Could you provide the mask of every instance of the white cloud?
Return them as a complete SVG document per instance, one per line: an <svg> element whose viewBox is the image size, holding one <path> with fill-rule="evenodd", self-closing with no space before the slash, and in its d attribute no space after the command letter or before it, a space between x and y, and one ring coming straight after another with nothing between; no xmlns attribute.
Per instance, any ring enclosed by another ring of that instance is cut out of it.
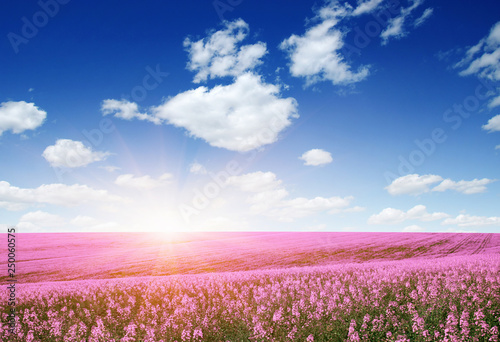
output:
<svg viewBox="0 0 500 342"><path fill-rule="evenodd" d="M65 220L61 217L57 215L52 214L38 210L34 212L30 212L22 216L19 220L20 223L29 223L35 226L40 227L45 227L50 228L57 227L61 226L65 224Z"/></svg>
<svg viewBox="0 0 500 342"><path fill-rule="evenodd" d="M25 203L17 203L6 201L0 201L0 208L2 208L6 209L10 211L18 211L26 209L26 207L27 207Z"/></svg>
<svg viewBox="0 0 500 342"><path fill-rule="evenodd" d="M274 142L278 139L279 133L291 124L291 118L298 118L297 109L297 101L293 98L280 98L280 86L264 83L260 76L249 73L237 77L234 83L224 86L220 85L210 89L204 86L186 91L166 100L163 104L151 108L152 114L140 114L152 117L147 121L163 122L186 129L192 137L201 138L213 146L235 151L245 152Z"/></svg>
<svg viewBox="0 0 500 342"><path fill-rule="evenodd" d="M398 38L402 37L406 34L403 30L403 26L405 17L401 16L390 19L388 27L381 33L382 41L383 45L387 44L388 41L390 37L393 37Z"/></svg>
<svg viewBox="0 0 500 342"><path fill-rule="evenodd" d="M290 221L294 218L300 218L310 216L322 212L327 211L332 214L347 210L353 198L352 196L342 197L335 196L330 198L316 197L312 199L303 198L301 197L289 200L285 200L278 204L278 207L273 209L270 213L283 221Z"/></svg>
<svg viewBox="0 0 500 342"><path fill-rule="evenodd" d="M422 232L426 230L426 229L417 225L411 225L406 227L401 231L406 232Z"/></svg>
<svg viewBox="0 0 500 342"><path fill-rule="evenodd" d="M370 13L372 12L379 7L379 5L385 0L365 0L367 1L358 0L358 5L352 13L355 16Z"/></svg>
<svg viewBox="0 0 500 342"><path fill-rule="evenodd" d="M245 152L277 141L279 133L291 124L290 118L297 118L297 101L293 98L280 98L280 90L279 86L264 83L259 76L249 73L237 77L234 83L224 86L219 85L211 89L201 87L181 93L153 109L154 116L175 126L185 128L191 136L202 138L213 146L235 151Z"/></svg>
<svg viewBox="0 0 500 342"><path fill-rule="evenodd" d="M81 142L68 139L58 139L55 144L47 147L44 151L42 155L53 167L64 167L73 168L86 166L91 163L104 160L111 154L109 152L93 151L92 148L87 147Z"/></svg>
<svg viewBox="0 0 500 342"><path fill-rule="evenodd" d="M430 221L439 220L444 218L449 217L449 215L441 212L429 213L424 205L417 205L406 212L398 209L390 208L385 208L378 214L371 215L367 222L370 224L397 224L409 220Z"/></svg>
<svg viewBox="0 0 500 342"><path fill-rule="evenodd" d="M318 24L306 30L305 34L301 36L293 35L283 41L280 45L281 50L286 51L291 62L289 68L292 75L296 77L305 77L307 86L320 81L330 81L335 85L344 85L358 82L366 78L369 74L369 70L367 66L360 66L356 72L353 72L350 65L346 62L340 52L344 45L343 38L345 33L336 27L340 19L350 14L350 8L347 4L344 7L340 6L335 2L331 2L328 6L322 8L315 19L320 21Z"/></svg>
<svg viewBox="0 0 500 342"><path fill-rule="evenodd" d="M491 183L495 181L495 180L484 178L482 179L475 179L471 181L466 181L462 180L457 182L447 179L443 180L440 184L432 189L432 191L437 191L442 192L448 190L454 190L466 194L472 194L484 192L487 190L486 185Z"/></svg>
<svg viewBox="0 0 500 342"><path fill-rule="evenodd" d="M9 101L0 103L0 137L5 131L10 130L12 133L19 134L27 130L33 130L42 125L46 117L47 113L39 108L33 103L28 103L24 101L15 102L13 101Z"/></svg>
<svg viewBox="0 0 500 342"><path fill-rule="evenodd" d="M126 120L136 119L149 121L157 124L161 123L159 119L145 113L140 113L137 103L131 102L127 100L121 100L107 99L103 101L101 106L101 110L104 116L109 115Z"/></svg>
<svg viewBox="0 0 500 342"><path fill-rule="evenodd" d="M399 16L390 19L386 28L381 34L382 42L382 46L388 43L389 39L399 39L406 36L407 32L405 29L407 19L411 17L412 12L423 3L423 0L412 0L411 6L401 9L401 12ZM421 16L412 24L416 27L420 26L432 13L434 11L428 7Z"/></svg>
<svg viewBox="0 0 500 342"><path fill-rule="evenodd" d="M203 175L207 174L207 170L206 169L203 165L196 162L195 162L191 164L189 172L195 174L199 174Z"/></svg>
<svg viewBox="0 0 500 342"><path fill-rule="evenodd" d="M419 18L415 20L414 25L414 27L418 27L422 25L433 13L433 8L427 8Z"/></svg>
<svg viewBox="0 0 500 342"><path fill-rule="evenodd" d="M328 198L318 197L311 199L300 197L292 199L285 199L289 194L283 186L281 180L277 179L275 173L258 171L239 176L228 177L227 184L234 186L245 192L250 192L255 193L246 199L251 205L250 210L255 214L265 215L281 221L292 221L297 218L300 218L327 211L332 214L340 212L357 211L361 209L360 207L349 208L350 203L354 198L350 196L342 198L337 196Z"/></svg>
<svg viewBox="0 0 500 342"><path fill-rule="evenodd" d="M490 101L488 105L490 108L494 108L495 107L500 106L500 95L497 96Z"/></svg>
<svg viewBox="0 0 500 342"><path fill-rule="evenodd" d="M293 98L281 98L281 86L267 83L261 77L251 70L261 63L260 59L266 52L265 44L260 43L238 47L239 43L248 35L248 25L241 19L225 24L227 28L213 33L207 38L197 41L186 39L184 44L190 55L189 68L198 72L195 78L195 82L221 76L234 76L233 84L219 85L210 88L203 86L182 92L166 99L160 105L151 107L147 112L141 112L137 104L124 100L120 101L109 99L104 101L101 108L104 115L112 114L116 117L128 120L135 119L150 121L156 124L169 124L186 129L190 136L203 139L212 146L240 152L246 152L277 141L280 132L290 125L292 118L298 118L297 109L297 101Z"/></svg>
<svg viewBox="0 0 500 342"><path fill-rule="evenodd" d="M495 147L496 150L500 149L500 145L498 145L496 146Z"/></svg>
<svg viewBox="0 0 500 342"><path fill-rule="evenodd" d="M107 222L91 217L82 215L78 215L70 221L70 224L75 227L80 231L93 232L107 232L118 231L122 231L127 227L121 226L115 222Z"/></svg>
<svg viewBox="0 0 500 342"><path fill-rule="evenodd" d="M475 45L470 48L466 53L466 55L462 60L455 64L455 68L461 68L467 65L469 65L459 73L461 76L474 75L496 81L500 80L500 22L497 22L491 29L489 35L481 40Z"/></svg>
<svg viewBox="0 0 500 342"><path fill-rule="evenodd" d="M282 181L278 179L276 175L271 172L266 172L259 171L250 173L239 176L235 176L229 177L226 181L228 185L236 186L241 190L247 192L264 192L274 190L281 187Z"/></svg>
<svg viewBox="0 0 500 342"><path fill-rule="evenodd" d="M384 188L392 195L400 195L402 194L417 195L431 191L443 192L447 190L453 190L465 194L472 194L486 191L486 185L497 180L486 179L488 178L479 179L475 179L471 181L459 180L461 181L453 181L449 179L444 179L440 176L436 175L425 175L412 174L400 177L394 180L390 185ZM440 181L440 184L431 189L430 186Z"/></svg>
<svg viewBox="0 0 500 342"><path fill-rule="evenodd" d="M18 232L27 233L32 233L39 232L43 231L43 227L37 226L37 225L30 222L19 222L18 224L17 222L16 228Z"/></svg>
<svg viewBox="0 0 500 342"><path fill-rule="evenodd" d="M466 214L461 214L454 218L448 218L442 222L442 225L457 225L461 227L484 226L500 226L500 217L491 217L477 216L473 216Z"/></svg>
<svg viewBox="0 0 500 342"><path fill-rule="evenodd" d="M458 74L462 76L475 75L480 78L486 78L495 81L500 80L500 22L497 22L492 28L488 37L484 37L476 44L470 47L466 52L464 57L452 67L462 69ZM490 133L500 129L500 114L488 120L488 123L481 127L485 130L489 130ZM488 105L491 108L500 105L500 96L491 91L486 95L493 96Z"/></svg>
<svg viewBox="0 0 500 342"><path fill-rule="evenodd" d="M247 37L249 30L248 24L241 19L230 22L225 22L225 29L214 32L209 37L196 41L192 41L188 38L185 39L184 46L189 53L188 69L192 71L197 71L193 82L197 83L205 81L210 78L229 76L239 76L245 72L253 69L262 63L261 59L267 52L266 44L261 42L251 45L245 45L238 48L238 44Z"/></svg>
<svg viewBox="0 0 500 342"><path fill-rule="evenodd" d="M49 184L45 185L42 185L34 189L20 189L22 191L26 191L32 195L35 202L53 204L65 206L74 206L91 202L120 202L124 200L121 197L109 194L107 190L97 190L85 185L73 184L75 185L55 184ZM19 188L10 187L13 189L19 189ZM1 181L0 185L3 185Z"/></svg>
<svg viewBox="0 0 500 342"><path fill-rule="evenodd" d="M488 131L491 132L500 131L500 114L499 114L490 119L489 119L488 123L482 126L483 129Z"/></svg>
<svg viewBox="0 0 500 342"><path fill-rule="evenodd" d="M131 174L126 174L118 176L116 180L115 179L115 184L125 187L133 188L141 190L148 190L165 186L169 184L173 176L167 173L165 173L156 179L155 179L148 175L137 177Z"/></svg>
<svg viewBox="0 0 500 342"><path fill-rule="evenodd" d="M104 222L88 216L77 216L68 222L60 216L41 211L37 211L28 213L22 216L16 226L20 231L25 233L30 232L62 232L73 231L76 229L79 231L96 232L113 231L117 231L120 227L116 222Z"/></svg>
<svg viewBox="0 0 500 342"><path fill-rule="evenodd" d="M283 188L279 188L270 190L257 193L247 198L247 202L251 204L250 209L254 214L261 214L269 216L273 216L279 220L285 220L289 218L287 217L284 218L278 213L273 209L275 208L283 206L284 200L289 194L287 190Z"/></svg>
<svg viewBox="0 0 500 342"><path fill-rule="evenodd" d="M311 149L303 154L299 159L305 161L304 165L309 165L313 166L324 165L332 162L333 160L330 153L321 149Z"/></svg>
<svg viewBox="0 0 500 342"><path fill-rule="evenodd" d="M384 188L392 195L396 195L407 194L416 195L424 193L430 191L429 186L442 180L443 178L437 175L425 175L412 174L403 176L396 179L388 186Z"/></svg>
<svg viewBox="0 0 500 342"><path fill-rule="evenodd" d="M32 205L41 204L52 204L66 206L74 206L87 203L100 202L113 202L124 201L121 197L109 194L106 190L96 190L85 185L45 184L35 188L21 188L13 186L5 181L0 181L0 203L9 210L18 210Z"/></svg>

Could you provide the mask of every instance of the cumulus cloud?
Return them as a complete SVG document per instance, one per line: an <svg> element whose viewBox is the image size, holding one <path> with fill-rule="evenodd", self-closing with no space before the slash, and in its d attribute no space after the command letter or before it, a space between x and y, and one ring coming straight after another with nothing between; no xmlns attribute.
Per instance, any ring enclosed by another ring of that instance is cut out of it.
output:
<svg viewBox="0 0 500 342"><path fill-rule="evenodd" d="M436 191L441 192L448 190L453 190L461 193L468 194L472 194L484 192L488 189L485 186L497 180L486 179L488 178L484 178L482 179L475 179L471 181L466 181L462 180L457 182L447 179L443 180L440 184L432 189L432 191Z"/></svg>
<svg viewBox="0 0 500 342"><path fill-rule="evenodd" d="M401 194L417 195L431 191L439 192L443 192L447 190L453 190L465 194L472 194L486 191L487 187L485 186L497 180L487 179L488 178L479 179L475 179L471 181L459 180L461 181L454 181L450 179L444 179L440 176L436 175L425 175L412 174L400 177L394 180L390 185L385 188L391 195L403 195ZM437 183L440 182L439 184L431 189L431 185Z"/></svg>
<svg viewBox="0 0 500 342"><path fill-rule="evenodd" d="M489 119L488 123L482 126L483 129L489 131L491 134L491 132L500 131L500 114L499 114L490 119Z"/></svg>
<svg viewBox="0 0 500 342"><path fill-rule="evenodd" d="M345 212L349 210L349 206L354 197L350 196L342 198L337 196L328 198L320 197L316 197L311 199L300 197L292 199L287 199L289 193L282 185L282 181L278 179L274 173L257 171L259 172L250 173L239 176L228 177L227 184L234 186L245 192L250 192L254 194L246 199L250 205L250 210L255 214L265 215L281 221L292 221L297 218L301 218L322 212L328 212L332 214L340 212ZM361 209L359 206L354 211Z"/></svg>
<svg viewBox="0 0 500 342"><path fill-rule="evenodd" d="M126 120L130 120L134 119L150 121L156 124L160 124L160 120L146 113L140 113L137 103L132 102L125 100L105 99L101 106L101 110L104 116L109 115Z"/></svg>
<svg viewBox="0 0 500 342"><path fill-rule="evenodd" d="M321 149L311 149L303 154L299 159L303 160L305 162L304 165L309 165L313 166L324 165L332 162L333 160L330 153Z"/></svg>
<svg viewBox="0 0 500 342"><path fill-rule="evenodd" d="M448 218L442 222L442 225L457 225L461 227L486 226L500 226L500 217L491 217L477 216L473 216L466 214L461 214L454 218Z"/></svg>
<svg viewBox="0 0 500 342"><path fill-rule="evenodd" d="M203 175L207 174L207 170L206 169L203 165L196 162L195 162L191 164L189 172L194 174L198 174Z"/></svg>
<svg viewBox="0 0 500 342"><path fill-rule="evenodd" d="M60 216L41 211L37 211L35 212L30 212L22 216L16 226L22 232L58 232L56 231L64 232L75 229L86 231L100 232L117 230L120 226L114 222L104 222L88 216L80 215L68 221L64 218Z"/></svg>
<svg viewBox="0 0 500 342"><path fill-rule="evenodd" d="M62 217L39 210L34 212L30 212L22 216L19 220L20 223L28 223L35 226L40 227L45 227L49 228L58 227L64 225L66 221Z"/></svg>
<svg viewBox="0 0 500 342"><path fill-rule="evenodd" d="M197 72L194 78L194 83L205 81L210 78L229 76L239 76L245 72L253 69L262 63L261 59L267 52L266 44L259 42L255 44L238 47L239 43L245 39L250 31L247 23L241 19L230 22L225 22L225 29L214 32L209 36L197 41L193 41L189 38L185 38L184 45L189 54L188 70Z"/></svg>
<svg viewBox="0 0 500 342"><path fill-rule="evenodd" d="M105 160L110 154L109 152L93 151L92 148L87 147L81 142L68 139L58 139L55 144L47 147L44 151L42 155L53 167L64 167L73 168L86 166L93 162Z"/></svg>
<svg viewBox="0 0 500 342"><path fill-rule="evenodd" d="M350 14L350 7L347 5L341 6L337 3L332 1L325 7L319 10L318 14L314 20L319 21L319 23L307 29L303 36L293 34L280 44L280 48L286 52L290 61L289 69L291 74L295 77L305 77L307 86L320 81L330 81L335 85L344 85L358 82L366 78L369 74L369 70L368 66L360 66L356 71L352 71L351 67L341 54L341 50L344 45L343 37L345 33L336 27L340 20Z"/></svg>
<svg viewBox="0 0 500 342"><path fill-rule="evenodd" d="M237 77L234 83L225 86L219 85L211 89L201 87L181 93L166 101L158 107L153 108L154 116L174 126L185 128L190 135L204 140L213 146L235 151L245 152L275 142L278 138L279 133L291 124L291 118L297 118L297 101L293 98L281 98L279 86L264 83L260 77L249 72Z"/></svg>
<svg viewBox="0 0 500 342"><path fill-rule="evenodd" d="M430 221L439 220L450 216L445 213L440 212L430 213L427 212L426 206L422 205L418 205L406 211L406 212L398 209L390 208L386 208L382 210L379 214L375 214L369 217L368 222L370 224L397 224L409 220Z"/></svg>
<svg viewBox="0 0 500 342"><path fill-rule="evenodd" d="M308 216L322 212L326 212L333 214L348 210L348 207L354 198L351 196L343 197L336 196L328 198L316 197L311 199L300 197L289 200L285 200L280 204L281 208L275 208L273 214L279 217L284 221L289 221L293 218L299 218Z"/></svg>
<svg viewBox="0 0 500 342"><path fill-rule="evenodd" d="M430 190L430 185L441 181L444 179L440 176L436 175L425 175L411 174L409 175L403 176L396 179L388 186L384 188L392 195L396 195L407 194L416 195L431 191Z"/></svg>
<svg viewBox="0 0 500 342"><path fill-rule="evenodd" d="M0 201L0 208L3 208L10 211L18 211L26 209L27 205L24 203L20 203L5 201Z"/></svg>
<svg viewBox="0 0 500 342"><path fill-rule="evenodd" d="M166 100L163 104L151 108L152 114L143 114L151 117L148 121L165 123L186 129L190 136L203 139L212 146L223 148L234 151L245 152L277 141L280 132L290 125L292 118L298 118L297 109L297 101L293 98L281 98L279 86L263 82L260 76L250 73L246 73L237 77L234 83L224 86L220 85L210 89L203 86L186 91Z"/></svg>
<svg viewBox="0 0 500 342"><path fill-rule="evenodd" d="M121 226L117 223L112 221L104 221L88 216L83 215L79 215L69 221L71 225L79 230L90 232L103 232L122 231L126 227Z"/></svg>
<svg viewBox="0 0 500 342"><path fill-rule="evenodd" d="M155 179L148 175L137 177L132 174L127 174L121 175L116 178L115 183L120 186L138 189L141 190L148 190L165 186L169 184L173 176L169 173L165 173L156 179Z"/></svg>
<svg viewBox="0 0 500 342"><path fill-rule="evenodd" d="M27 130L34 130L42 125L46 117L47 113L39 108L33 103L28 103L24 101L19 101L17 102L11 101L0 103L0 136L6 131L10 130L12 133L19 134Z"/></svg>
<svg viewBox="0 0 500 342"><path fill-rule="evenodd" d="M282 181L278 179L276 175L271 172L266 172L258 171L256 172L250 173L238 176L229 177L226 181L228 185L236 186L241 190L247 192L256 192L256 193L269 191L274 190L281 187Z"/></svg>
<svg viewBox="0 0 500 342"><path fill-rule="evenodd" d="M358 6L353 10L352 15L356 16L370 13L377 9L379 6L384 0L365 0L367 1L358 0Z"/></svg>
<svg viewBox="0 0 500 342"><path fill-rule="evenodd" d="M386 28L381 34L380 36L382 39L382 45L387 44L390 39L399 39L406 36L408 33L406 29L408 19L410 19L414 10L418 7L423 4L423 0L411 0L412 4L408 7L402 8L399 16L390 19ZM433 12L433 8L427 8L423 13L418 19L414 21L413 26L417 27L421 25L431 16Z"/></svg>
<svg viewBox="0 0 500 342"><path fill-rule="evenodd" d="M213 33L203 39L196 41L187 38L184 43L190 58L188 68L196 72L195 83L214 77L233 76L233 84L219 85L210 88L203 86L182 92L166 99L160 105L151 107L148 111L141 111L137 104L124 100L119 101L110 99L103 101L102 108L103 115L110 115L127 120L136 119L149 121L158 124L168 124L185 129L190 136L202 139L212 146L240 152L246 152L277 141L280 133L291 124L291 119L298 118L296 100L292 98L282 98L280 86L266 83L261 77L251 70L261 63L260 58L267 52L265 44L259 43L252 45L239 46L241 42L248 34L248 25L241 19L232 22L225 22L225 29Z"/></svg>
<svg viewBox="0 0 500 342"><path fill-rule="evenodd" d="M51 204L65 206L74 206L88 203L99 202L120 202L124 200L123 198L110 194L105 190L97 190L85 185L45 184L35 188L22 188L16 187L5 181L0 181L0 203L9 210L19 210L29 206L41 204Z"/></svg>

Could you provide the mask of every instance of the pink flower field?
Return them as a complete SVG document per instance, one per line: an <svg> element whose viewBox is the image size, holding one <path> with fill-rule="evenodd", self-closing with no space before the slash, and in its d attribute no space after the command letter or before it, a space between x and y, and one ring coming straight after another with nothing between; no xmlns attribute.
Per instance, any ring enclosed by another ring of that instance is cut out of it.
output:
<svg viewBox="0 0 500 342"><path fill-rule="evenodd" d="M180 234L164 237L153 234L82 234L18 234L16 332L12 335L5 326L0 332L1 341L295 341L498 341L500 322L500 234L352 233L216 233ZM1 301L2 320L7 321L9 306Z"/></svg>

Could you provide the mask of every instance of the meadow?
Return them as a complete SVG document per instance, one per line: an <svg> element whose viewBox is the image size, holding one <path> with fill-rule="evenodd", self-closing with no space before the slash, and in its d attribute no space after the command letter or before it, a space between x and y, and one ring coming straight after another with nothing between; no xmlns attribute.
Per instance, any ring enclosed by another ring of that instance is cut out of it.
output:
<svg viewBox="0 0 500 342"><path fill-rule="evenodd" d="M0 341L11 341L250 341L498 341L500 324L500 234L352 233L213 233L183 234L160 237L154 234L19 234L16 334L10 334L5 326L0 332ZM7 318L8 307L3 300L0 307L4 323Z"/></svg>

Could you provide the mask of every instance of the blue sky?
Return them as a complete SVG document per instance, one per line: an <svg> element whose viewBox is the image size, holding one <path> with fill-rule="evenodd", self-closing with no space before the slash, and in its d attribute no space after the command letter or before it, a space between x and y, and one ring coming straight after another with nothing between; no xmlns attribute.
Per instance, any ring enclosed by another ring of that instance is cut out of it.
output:
<svg viewBox="0 0 500 342"><path fill-rule="evenodd" d="M111 231L211 231L218 230L499 232L500 185L498 172L500 164L500 6L497 1L472 2L388 0L273 2L239 0L163 2L41 0L37 2L5 4L1 15L0 66L0 225L18 225L20 232Z"/></svg>

